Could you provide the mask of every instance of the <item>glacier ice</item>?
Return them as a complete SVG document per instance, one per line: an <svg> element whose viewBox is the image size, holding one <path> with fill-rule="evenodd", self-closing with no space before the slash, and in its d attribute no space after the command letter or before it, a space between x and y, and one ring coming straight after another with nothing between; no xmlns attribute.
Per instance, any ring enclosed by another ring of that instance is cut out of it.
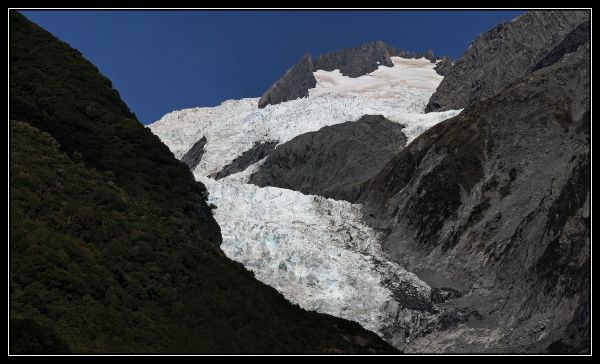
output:
<svg viewBox="0 0 600 364"><path fill-rule="evenodd" d="M415 332L415 328L435 318L435 313L416 310L403 306L392 292L398 287L411 287L418 299L429 301L431 288L416 276L387 259L380 247L378 233L367 226L362 220L361 206L344 201L339 201L274 187L264 187L222 180L217 181L197 174L197 179L204 183L210 192L209 202L218 206L214 215L221 228L223 239L221 248L229 258L242 263L248 269L254 272L257 279L275 288L288 299L304 308L359 322L364 327L384 336L391 336L400 328L408 333Z"/></svg>
<svg viewBox="0 0 600 364"><path fill-rule="evenodd" d="M409 143L428 128L458 114L460 110L423 114L424 106L443 78L433 70L434 64L425 59L405 59L392 56L393 67L381 66L370 74L355 78L345 77L337 71L316 71L317 86L309 91L309 97L257 109L258 98L225 101L220 106L189 109L171 112L148 127L167 145L177 158L181 158L195 142L204 136L207 140L203 157L193 172L196 179L204 183L209 191L209 203L216 204L215 217L221 228L223 238L222 249L227 256L254 272L257 279L275 288L289 300L305 308L355 321L380 335L400 349L440 316L429 297L431 289L427 284L386 257L380 246L379 233L364 224L360 205L273 187L262 188L246 183L249 177L267 158L262 159L244 170L217 181L206 176L216 173L257 142L276 140L283 143L299 135L330 125L357 120L364 114L380 114L393 121L402 124ZM414 307L414 302L422 302L425 307Z"/></svg>

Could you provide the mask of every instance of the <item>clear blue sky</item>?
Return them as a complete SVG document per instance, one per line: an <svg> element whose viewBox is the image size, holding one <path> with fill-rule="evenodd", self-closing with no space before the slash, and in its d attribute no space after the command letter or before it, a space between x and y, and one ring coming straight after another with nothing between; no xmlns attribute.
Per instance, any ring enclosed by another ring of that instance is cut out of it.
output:
<svg viewBox="0 0 600 364"><path fill-rule="evenodd" d="M111 80L125 101L144 124L151 123L170 111L197 106L215 106L225 100L259 96L306 52L316 56L329 51L350 47L374 40L382 40L390 45L404 50L419 51L433 50L436 55L447 55L454 58L460 57L475 37L500 22L507 21L519 15L522 11L409 11L22 11L24 15L79 50Z"/></svg>

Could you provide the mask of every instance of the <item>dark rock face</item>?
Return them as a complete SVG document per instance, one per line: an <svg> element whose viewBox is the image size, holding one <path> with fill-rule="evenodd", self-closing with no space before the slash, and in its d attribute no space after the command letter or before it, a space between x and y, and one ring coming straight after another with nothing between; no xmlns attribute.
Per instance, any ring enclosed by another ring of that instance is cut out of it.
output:
<svg viewBox="0 0 600 364"><path fill-rule="evenodd" d="M476 310L479 316L474 322L468 320L451 330L459 330L463 338L443 350L458 350L507 352L589 352L590 348L590 111L590 47L588 42L549 66L536 71L526 78L513 83L498 94L469 107L455 118L440 123L423 134L397 155L366 185L359 199L365 205L367 222L387 233L382 247L408 269L418 274L427 271L428 281L436 288L450 281L463 295L443 304L461 311ZM482 333L497 329L498 338L491 343L473 344L465 327ZM417 340L409 350L432 349L431 342Z"/></svg>
<svg viewBox="0 0 600 364"><path fill-rule="evenodd" d="M338 69L343 75L351 77L358 77L374 71L381 65L389 67L393 66L388 50L388 46L382 41L377 41L357 46L359 47L348 48L328 53L321 56L316 60L314 66L315 70L319 69L327 71L332 71Z"/></svg>
<svg viewBox="0 0 600 364"><path fill-rule="evenodd" d="M316 87L316 80L313 74L313 64L311 54L305 54L300 61L285 73L282 78L275 82L261 97L258 104L258 108L263 108L270 104L274 105L283 102L308 96L308 89Z"/></svg>
<svg viewBox="0 0 600 364"><path fill-rule="evenodd" d="M390 287L393 296L396 302L405 308L417 311L432 313L437 313L439 312L435 307L432 302L432 300L428 300L420 295L418 293L416 289L412 286L406 284L394 287Z"/></svg>
<svg viewBox="0 0 600 364"><path fill-rule="evenodd" d="M503 23L496 26L489 31L477 37L462 57L458 59L429 101L426 111L439 111L464 108L486 98L493 96L512 83L531 73L531 69L539 62L572 31L580 24L589 19L589 11L530 11L511 22Z"/></svg>
<svg viewBox="0 0 600 364"><path fill-rule="evenodd" d="M278 143L277 141L266 141L268 142L255 143L252 148L243 153L220 171L213 177L217 180L242 171L267 156L274 150Z"/></svg>
<svg viewBox="0 0 600 364"><path fill-rule="evenodd" d="M181 161L184 162L192 171L199 163L204 153L204 147L207 141L205 137L203 137L195 143L189 151L182 156Z"/></svg>
<svg viewBox="0 0 600 364"><path fill-rule="evenodd" d="M431 291L431 295L430 297L432 302L437 303L443 303L457 298L461 296L460 292L454 289L450 288L433 288Z"/></svg>
<svg viewBox="0 0 600 364"><path fill-rule="evenodd" d="M379 115L366 115L356 121L325 127L315 132L303 134L277 147L269 156L265 162L250 178L250 182L259 186L272 186L296 190L308 194L314 194L331 198L354 201L360 192L360 188L369 178L373 176L397 153L406 145L406 138L402 131L403 126L390 121Z"/></svg>
<svg viewBox="0 0 600 364"><path fill-rule="evenodd" d="M564 55L576 51L578 47L590 41L591 29L591 22L589 20L582 23L566 36L562 42L561 42L540 61L532 68L531 72L535 71L541 68L550 66L558 61Z"/></svg>
<svg viewBox="0 0 600 364"><path fill-rule="evenodd" d="M434 69L439 75L446 76L449 74L453 66L453 64L452 60L447 57L443 57L440 61L434 68Z"/></svg>

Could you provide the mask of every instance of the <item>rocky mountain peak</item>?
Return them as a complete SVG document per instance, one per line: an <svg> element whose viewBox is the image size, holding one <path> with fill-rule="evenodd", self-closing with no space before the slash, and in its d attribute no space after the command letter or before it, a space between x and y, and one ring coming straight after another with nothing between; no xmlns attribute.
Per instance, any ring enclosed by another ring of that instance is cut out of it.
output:
<svg viewBox="0 0 600 364"><path fill-rule="evenodd" d="M307 53L291 68L263 94L258 103L258 108L263 108L270 104L277 104L286 101L308 96L308 90L316 86L316 80L312 72L314 68L311 54Z"/></svg>
<svg viewBox="0 0 600 364"><path fill-rule="evenodd" d="M530 11L512 21L499 24L488 31L476 37L463 56L456 61L451 71L446 71L446 76L428 103L426 112L465 108L485 98L493 96L513 82L530 74L535 65L554 49L568 34L589 18L589 11L560 11Z"/></svg>
<svg viewBox="0 0 600 364"><path fill-rule="evenodd" d="M426 52L412 52L394 48L380 40L376 40L355 47L347 48L323 54L313 61L312 57L308 54L304 55L296 65L291 68L263 94L258 103L258 108L263 108L270 104L272 105L308 96L308 90L316 86L316 81L311 73L318 70L331 71L338 70L342 75L352 78L356 78L370 73L377 70L379 66L394 67L391 57L414 58L425 58L434 63L438 60L431 49ZM447 73L452 64L445 56L440 63L443 63L434 69L441 75Z"/></svg>
<svg viewBox="0 0 600 364"><path fill-rule="evenodd" d="M315 62L314 66L315 70L320 69L327 71L340 70L340 73L349 77L358 77L374 71L381 65L389 67L394 66L390 58L389 47L382 41L374 41L372 42L363 44L356 47L348 48L324 54L319 57Z"/></svg>

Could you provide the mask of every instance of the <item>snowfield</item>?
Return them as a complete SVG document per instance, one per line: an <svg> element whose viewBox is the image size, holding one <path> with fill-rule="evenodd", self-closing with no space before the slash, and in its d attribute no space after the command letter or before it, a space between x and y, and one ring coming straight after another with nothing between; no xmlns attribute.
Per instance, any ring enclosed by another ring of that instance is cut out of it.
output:
<svg viewBox="0 0 600 364"><path fill-rule="evenodd" d="M391 57L394 67L380 67L376 70L366 75L355 78L344 76L337 70L331 71L317 70L314 74L317 81L317 86L309 91L310 96L317 96L329 93L367 93L378 92L378 98L398 98L397 92L403 89L410 89L418 92L433 93L443 78L444 77L433 71L434 64L424 58L416 59L406 59L399 57Z"/></svg>
<svg viewBox="0 0 600 364"><path fill-rule="evenodd" d="M273 187L262 188L246 183L249 177L266 159L256 162L245 170L217 181L207 176L216 173L257 142L274 140L283 143L299 135L330 125L357 120L365 114L380 114L393 121L403 124L409 143L431 126L458 114L460 110L423 114L424 106L443 78L433 70L434 64L425 59L406 59L392 57L394 67L380 67L372 73L356 78L345 77L337 71L328 72L320 70L316 72L317 86L309 91L308 97L258 109L258 98L226 101L216 107L195 108L171 112L149 127L180 159L199 138L206 137L205 153L193 172L196 179L204 183L210 193L209 202L216 205L215 218L220 225L223 237L222 249L228 257L241 263L261 281L275 288L291 301L305 308L355 321L380 335L401 350L421 329L434 321L440 314L435 310L411 307L410 302L430 303L431 288L417 277L388 259L380 248L379 235L362 221L361 206Z"/></svg>

